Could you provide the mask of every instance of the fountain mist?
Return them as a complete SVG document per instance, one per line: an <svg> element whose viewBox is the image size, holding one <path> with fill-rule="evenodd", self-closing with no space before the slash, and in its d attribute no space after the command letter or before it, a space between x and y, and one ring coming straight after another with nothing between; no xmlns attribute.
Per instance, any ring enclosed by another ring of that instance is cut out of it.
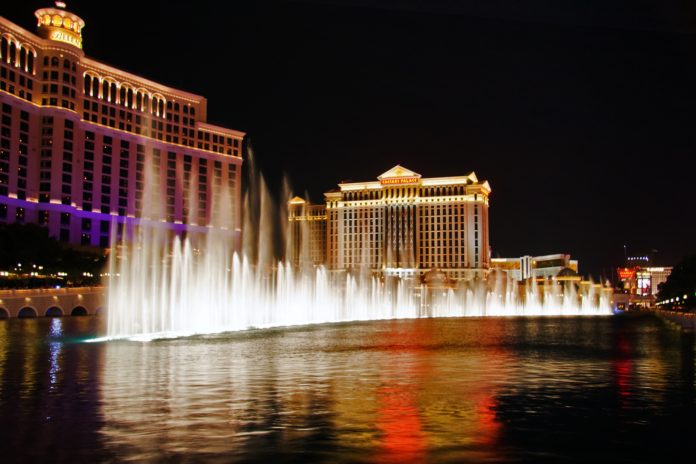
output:
<svg viewBox="0 0 696 464"><path fill-rule="evenodd" d="M366 269L348 273L330 271L323 267L315 267L309 254L308 231L286 228L285 212L278 214L287 204L291 189L284 188L282 197L276 206L262 176L253 168L253 156L250 156L249 187L245 195L244 228L241 254L234 249L235 240L230 197L224 190L217 205L213 204L212 227L198 228L204 232L196 236L175 236L162 225L161 202L156 201L157 195L146 193L147 204L138 225L125 233L121 244L113 248L108 283L108 337L145 339L260 328L334 322L399 318L540 315L594 315L611 313L607 296L593 286L587 286L579 295L573 283L566 285L562 292L531 282L522 287L502 273L496 273L486 281L462 283L454 288L443 285L422 285L419 280L378 278ZM276 259L275 243L284 243L286 256L298 259ZM280 224L281 232L274 234L274 219ZM159 174L150 169L145 175L153 178Z"/></svg>

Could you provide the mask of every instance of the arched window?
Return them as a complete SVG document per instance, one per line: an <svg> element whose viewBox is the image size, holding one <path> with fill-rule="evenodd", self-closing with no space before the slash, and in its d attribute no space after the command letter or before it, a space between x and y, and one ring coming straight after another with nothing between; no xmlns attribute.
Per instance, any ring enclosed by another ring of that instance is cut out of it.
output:
<svg viewBox="0 0 696 464"><path fill-rule="evenodd" d="M20 48L20 62L19 62L21 70L26 70L27 60L27 52L25 48L21 47Z"/></svg>
<svg viewBox="0 0 696 464"><path fill-rule="evenodd" d="M122 86L121 85L119 95L120 99L119 100L120 104L125 104L126 100L126 87Z"/></svg>
<svg viewBox="0 0 696 464"><path fill-rule="evenodd" d="M27 70L28 72L33 74L35 70L34 69L34 64L35 58L34 53L30 51L31 52L28 52L27 66Z"/></svg>
<svg viewBox="0 0 696 464"><path fill-rule="evenodd" d="M87 95L91 95L92 78L90 75L86 74L84 77L84 93Z"/></svg>
<svg viewBox="0 0 696 464"><path fill-rule="evenodd" d="M128 88L127 93L127 106L128 108L132 108L133 104L133 90L130 88Z"/></svg>
<svg viewBox="0 0 696 464"><path fill-rule="evenodd" d="M142 94L139 90L137 93L136 91L136 108L137 110L141 110L142 108Z"/></svg>
<svg viewBox="0 0 696 464"><path fill-rule="evenodd" d="M9 48L8 57L8 62L9 64L13 64L15 63L16 55L16 46L13 41L12 43L11 41Z"/></svg>
<svg viewBox="0 0 696 464"><path fill-rule="evenodd" d="M108 87L109 85L107 81L103 79L102 84L102 89L101 98L106 99L107 99L108 95Z"/></svg>
<svg viewBox="0 0 696 464"><path fill-rule="evenodd" d="M148 111L149 109L149 98L148 94L144 94L143 97L143 111Z"/></svg>
<svg viewBox="0 0 696 464"><path fill-rule="evenodd" d="M66 59L65 58L63 62L63 66L65 69L69 69L71 68L71 64L70 60Z"/></svg>
<svg viewBox="0 0 696 464"><path fill-rule="evenodd" d="M175 103L174 106L174 110L175 112L179 112L180 108L179 103Z"/></svg>
<svg viewBox="0 0 696 464"><path fill-rule="evenodd" d="M5 58L7 58L9 44L6 38L2 37L1 39L0 37L0 59Z"/></svg>
<svg viewBox="0 0 696 464"><path fill-rule="evenodd" d="M160 99L158 107L159 110L158 115L162 117L164 117L164 110L165 106L163 101L161 100Z"/></svg>
<svg viewBox="0 0 696 464"><path fill-rule="evenodd" d="M110 87L109 101L113 103L117 102L116 101L117 91L117 87L115 82L111 82Z"/></svg>
<svg viewBox="0 0 696 464"><path fill-rule="evenodd" d="M55 57L55 56L51 58L51 66L59 66L59 61L58 57Z"/></svg>

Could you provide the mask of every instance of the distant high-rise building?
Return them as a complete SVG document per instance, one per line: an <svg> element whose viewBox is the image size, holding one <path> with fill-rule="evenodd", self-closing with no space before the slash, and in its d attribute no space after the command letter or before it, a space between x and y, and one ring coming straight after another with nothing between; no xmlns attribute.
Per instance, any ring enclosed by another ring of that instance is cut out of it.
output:
<svg viewBox="0 0 696 464"><path fill-rule="evenodd" d="M350 270L367 269L383 275L418 276L433 268L441 270L451 279L467 279L483 277L490 264L489 247L488 209L491 190L487 181L480 182L473 172L468 175L436 178L423 178L420 174L400 166L396 166L372 181L339 183L338 189L325 193L325 205L300 204L295 198L290 203L290 222L299 231L297 215L292 213L293 208L303 208L307 211L312 211L312 215L303 214L304 220L325 221L326 231L321 244L319 232L310 232L314 245L312 256L319 256L318 248L325 249L325 263L330 270ZM323 230L317 225L313 230ZM296 238L298 244L303 240Z"/></svg>
<svg viewBox="0 0 696 464"><path fill-rule="evenodd" d="M51 235L65 242L106 247L110 241L110 225L112 221L131 224L143 213L147 180L157 204L157 220L172 230L194 232L210 225L211 209L217 202L231 211L233 227L238 230L241 216L240 188L243 132L206 123L206 98L160 84L105 64L86 56L83 50L82 33L85 22L56 1L56 7L37 9L38 35L29 32L4 18L0 18L0 222L36 223L47 227ZM223 199L218 195L227 190L231 195ZM146 180L149 165L153 174Z"/></svg>
<svg viewBox="0 0 696 464"><path fill-rule="evenodd" d="M309 205L303 198L295 197L290 200L288 220L290 229L289 234L290 241L288 245L289 261L295 265L305 264L316 265L323 265L326 261L326 233L327 229L326 214L326 209L324 205Z"/></svg>

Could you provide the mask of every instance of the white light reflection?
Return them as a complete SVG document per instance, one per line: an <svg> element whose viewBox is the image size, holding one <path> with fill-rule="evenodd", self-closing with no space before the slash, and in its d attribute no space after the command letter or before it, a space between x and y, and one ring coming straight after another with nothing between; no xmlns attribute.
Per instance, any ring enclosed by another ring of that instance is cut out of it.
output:
<svg viewBox="0 0 696 464"><path fill-rule="evenodd" d="M60 367L59 360L62 349L62 341L61 341L63 334L62 323L62 319L58 317L51 318L51 323L49 335L49 360L50 364L49 373L49 390L54 391L56 387L57 377L60 371Z"/></svg>

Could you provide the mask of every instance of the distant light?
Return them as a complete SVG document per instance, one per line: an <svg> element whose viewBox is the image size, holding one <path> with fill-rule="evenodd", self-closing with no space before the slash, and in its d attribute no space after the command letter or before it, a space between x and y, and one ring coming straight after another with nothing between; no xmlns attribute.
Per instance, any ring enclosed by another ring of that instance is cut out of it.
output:
<svg viewBox="0 0 696 464"><path fill-rule="evenodd" d="M56 7L64 9L66 8L66 2L56 1L54 2Z"/></svg>

